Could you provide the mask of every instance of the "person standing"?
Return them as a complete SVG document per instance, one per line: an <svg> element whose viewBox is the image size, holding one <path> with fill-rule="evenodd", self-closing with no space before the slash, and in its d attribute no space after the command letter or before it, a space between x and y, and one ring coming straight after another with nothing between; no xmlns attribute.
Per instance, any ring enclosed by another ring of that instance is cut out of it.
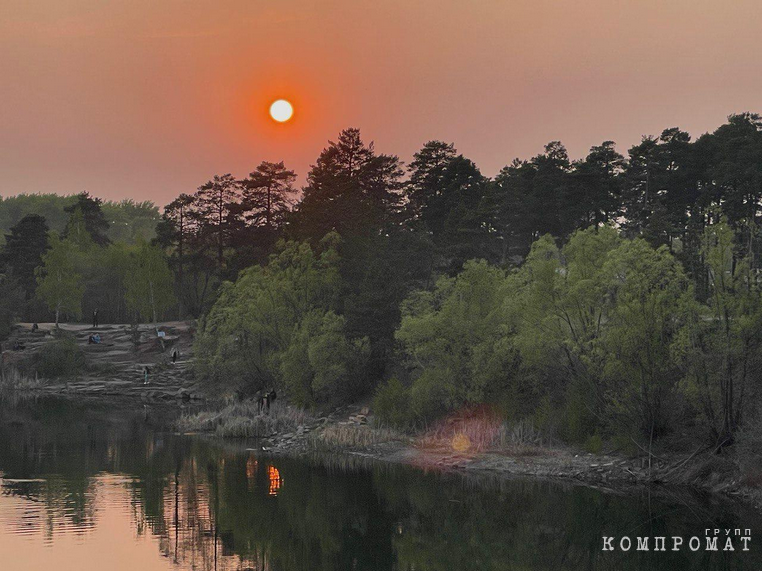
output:
<svg viewBox="0 0 762 571"><path fill-rule="evenodd" d="M99 323L98 320L98 309L96 308L93 312L93 328L98 328Z"/></svg>

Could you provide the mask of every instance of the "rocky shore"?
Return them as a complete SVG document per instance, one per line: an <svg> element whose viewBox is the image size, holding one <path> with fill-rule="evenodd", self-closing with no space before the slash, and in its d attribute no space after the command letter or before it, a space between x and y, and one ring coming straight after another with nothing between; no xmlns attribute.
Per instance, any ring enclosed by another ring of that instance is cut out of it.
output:
<svg viewBox="0 0 762 571"><path fill-rule="evenodd" d="M165 322L158 325L160 336L152 325L104 324L95 329L88 325L62 323L57 331L53 323L41 323L35 328L30 322L15 325L8 340L3 344L2 359L3 371L12 371L24 377L24 392L40 396L91 397L138 399L145 402L178 400L185 401L198 401L204 398L190 371L193 337L193 325L189 322ZM75 376L45 379L35 373L35 363L44 347L63 336L73 339L83 358L81 370ZM99 334L100 343L89 343L90 336ZM173 363L172 355L175 350L178 355Z"/></svg>
<svg viewBox="0 0 762 571"><path fill-rule="evenodd" d="M592 454L564 446L529 446L483 451L455 450L453 446L425 444L421 438L370 426L366 409L350 406L308 421L294 429L256 440L249 449L276 455L302 456L317 453L335 453L375 461L407 464L424 469L460 472L466 475L516 476L573 482L614 492L623 492L646 489L667 495L681 492L720 495L739 500L762 511L762 494L759 489L745 483L733 458L719 456L708 451L671 455L668 460L641 455L630 457L614 454Z"/></svg>
<svg viewBox="0 0 762 571"><path fill-rule="evenodd" d="M362 405L347 406L315 417L291 408L287 415L259 415L254 402L228 406L233 412L211 410L179 423L180 431L209 433L228 438L258 437L249 444L254 449L271 454L295 456L328 452L377 461L409 464L423 468L477 474L521 476L579 482L591 486L617 491L635 488L681 488L735 497L762 509L762 493L746 482L732 458L705 451L649 457L646 452L632 457L615 454L592 454L564 446L508 446L501 449L475 450L445 441L436 442L375 426L370 409ZM77 378L30 382L23 392L32 395L148 402L204 403L204 395L193 379L190 369L193 334L192 324L184 322L160 323L161 339L152 326L106 325L100 327L101 344L87 343L93 329L83 325L61 325L62 332L74 338L86 357L86 369ZM52 324L41 324L37 330L30 324L18 324L3 350L3 364L12 366L32 357L47 343L55 338ZM14 351L5 347L17 341L24 347L23 351ZM171 358L172 350L177 350L179 358L173 363ZM150 370L147 384L144 370Z"/></svg>

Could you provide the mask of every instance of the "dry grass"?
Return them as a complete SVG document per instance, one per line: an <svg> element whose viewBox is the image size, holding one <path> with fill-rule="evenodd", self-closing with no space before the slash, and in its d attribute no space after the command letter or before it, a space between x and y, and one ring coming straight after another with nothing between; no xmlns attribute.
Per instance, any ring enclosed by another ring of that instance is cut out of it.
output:
<svg viewBox="0 0 762 571"><path fill-rule="evenodd" d="M528 456L548 453L542 446L542 438L530 421L519 421L511 426L489 407L478 407L461 411L438 422L425 431L417 440L417 446L434 448L451 448L457 452L472 453L495 451L517 456Z"/></svg>
<svg viewBox="0 0 762 571"><path fill-rule="evenodd" d="M17 368L3 368L0 372L0 389L12 391L33 391L42 388L44 385L43 381L36 377L30 377L22 373Z"/></svg>
<svg viewBox="0 0 762 571"><path fill-rule="evenodd" d="M366 449L376 445L391 442L409 440L404 435L394 430L387 428L373 427L365 425L346 424L348 425L331 425L318 432L312 434L309 438L309 446L318 451L332 450Z"/></svg>
<svg viewBox="0 0 762 571"><path fill-rule="evenodd" d="M274 403L267 414L260 414L256 402L248 401L230 405L219 411L210 411L182 416L177 422L177 429L183 432L214 432L217 436L242 438L257 437L268 437L278 433L294 430L310 420L305 410L281 403Z"/></svg>

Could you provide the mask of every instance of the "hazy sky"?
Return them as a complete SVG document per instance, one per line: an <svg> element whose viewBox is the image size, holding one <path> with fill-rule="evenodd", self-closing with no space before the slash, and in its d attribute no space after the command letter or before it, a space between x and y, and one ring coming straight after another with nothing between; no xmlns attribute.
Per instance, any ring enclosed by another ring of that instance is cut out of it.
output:
<svg viewBox="0 0 762 571"><path fill-rule="evenodd" d="M360 127L365 140L374 140L379 151L398 154L406 162L425 141L436 138L452 142L490 177L515 157L527 158L541 151L547 141L561 139L575 159L603 140L614 139L623 153L644 134L657 134L665 127L680 126L695 135L717 128L731 112L762 111L762 2L758 0L311 0L1 0L0 5L0 194L88 191L104 198L150 199L162 206L181 192L190 192L217 172L243 176L262 160L283 160L302 177L321 149L344 127ZM267 106L279 96L292 100L296 110L294 121L280 126L267 117Z"/></svg>

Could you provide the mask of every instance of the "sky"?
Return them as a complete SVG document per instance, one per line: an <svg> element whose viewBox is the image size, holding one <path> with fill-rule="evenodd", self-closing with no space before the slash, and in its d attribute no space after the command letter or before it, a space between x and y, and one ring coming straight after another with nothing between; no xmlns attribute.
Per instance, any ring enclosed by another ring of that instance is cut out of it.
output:
<svg viewBox="0 0 762 571"><path fill-rule="evenodd" d="M405 163L429 139L451 142L491 177L514 159L535 156L550 140L562 140L573 158L582 158L590 147L612 139L623 154L645 134L657 135L666 127L679 126L695 136L716 129L732 112L762 112L762 2L755 0L1 0L0 5L0 196L24 192L89 193L108 199L152 200L161 207L182 192L192 192L215 174L247 175L261 160L283 161L303 178L319 153L345 127L357 127L379 152L397 154ZM266 115L270 102L283 97L294 103L295 115L289 123L277 124Z"/></svg>

